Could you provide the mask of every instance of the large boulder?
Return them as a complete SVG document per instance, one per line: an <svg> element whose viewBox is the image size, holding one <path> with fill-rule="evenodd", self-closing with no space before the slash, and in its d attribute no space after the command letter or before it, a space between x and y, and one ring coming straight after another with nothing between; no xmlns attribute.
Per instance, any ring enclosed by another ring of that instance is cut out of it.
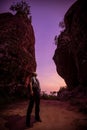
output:
<svg viewBox="0 0 87 130"><path fill-rule="evenodd" d="M6 87L12 84L19 84L23 82L27 73L29 72L36 71L36 67L35 50L35 40L34 31L32 26L31 21L28 17L22 14L17 14L13 15L10 13L2 13L4 14L0 14L0 86L5 87Z"/></svg>
<svg viewBox="0 0 87 130"><path fill-rule="evenodd" d="M69 88L74 88L80 85L81 86L87 87L87 17L87 12L86 5L87 7L87 2L83 0L77 0L69 9L66 13L64 17L65 28L58 37L58 41L57 48L53 57L54 62L55 62L58 74L64 79L66 83Z"/></svg>

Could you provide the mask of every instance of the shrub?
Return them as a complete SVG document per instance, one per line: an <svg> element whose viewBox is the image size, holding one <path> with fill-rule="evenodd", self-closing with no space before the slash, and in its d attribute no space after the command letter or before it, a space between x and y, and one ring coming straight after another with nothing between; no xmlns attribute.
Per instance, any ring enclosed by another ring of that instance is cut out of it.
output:
<svg viewBox="0 0 87 130"><path fill-rule="evenodd" d="M10 10L15 11L18 13L27 14L25 15L30 15L30 6L27 4L29 3L27 3L23 0L21 2L17 2L16 4L11 5Z"/></svg>

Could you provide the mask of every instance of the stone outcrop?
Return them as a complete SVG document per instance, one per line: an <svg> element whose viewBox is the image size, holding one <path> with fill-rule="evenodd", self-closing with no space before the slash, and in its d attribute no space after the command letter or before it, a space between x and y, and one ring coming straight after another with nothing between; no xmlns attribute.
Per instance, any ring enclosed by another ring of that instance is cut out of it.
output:
<svg viewBox="0 0 87 130"><path fill-rule="evenodd" d="M69 9L66 13L64 17L65 28L58 37L58 41L57 48L53 57L54 62L55 62L58 74L64 79L69 89L70 88L76 88L78 86L87 87L87 17L87 12L86 5L87 7L87 2L83 0L77 0Z"/></svg>
<svg viewBox="0 0 87 130"><path fill-rule="evenodd" d="M23 81L24 81L26 73L29 72L36 71L36 67L35 50L35 39L34 32L30 19L26 16L22 14L16 14L14 15L10 13L2 13L4 14L0 14L0 86L4 86L4 87L8 86L12 84L17 84L22 82Z"/></svg>

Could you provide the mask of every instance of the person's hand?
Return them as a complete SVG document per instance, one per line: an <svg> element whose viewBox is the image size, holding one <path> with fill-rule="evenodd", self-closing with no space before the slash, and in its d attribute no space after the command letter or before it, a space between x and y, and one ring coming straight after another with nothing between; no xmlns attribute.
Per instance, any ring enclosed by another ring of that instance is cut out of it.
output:
<svg viewBox="0 0 87 130"><path fill-rule="evenodd" d="M29 84L29 76L28 76L25 81L25 87L27 88Z"/></svg>

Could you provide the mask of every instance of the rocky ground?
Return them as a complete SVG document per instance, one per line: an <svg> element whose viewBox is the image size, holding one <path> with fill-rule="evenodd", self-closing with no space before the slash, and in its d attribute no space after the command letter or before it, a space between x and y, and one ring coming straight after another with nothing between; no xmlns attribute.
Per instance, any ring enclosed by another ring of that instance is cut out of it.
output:
<svg viewBox="0 0 87 130"><path fill-rule="evenodd" d="M80 113L75 106L70 106L68 102L64 102L49 100L41 100L41 109L40 113L42 121L43 122L37 123L35 123L34 120L34 109L33 109L31 121L31 124L33 124L33 127L31 128L27 128L25 124L25 120L27 107L28 105L28 101L23 101L15 103L12 104L8 106L3 109L0 110L0 130L29 130L27 129L36 130L87 130L87 115Z"/></svg>

